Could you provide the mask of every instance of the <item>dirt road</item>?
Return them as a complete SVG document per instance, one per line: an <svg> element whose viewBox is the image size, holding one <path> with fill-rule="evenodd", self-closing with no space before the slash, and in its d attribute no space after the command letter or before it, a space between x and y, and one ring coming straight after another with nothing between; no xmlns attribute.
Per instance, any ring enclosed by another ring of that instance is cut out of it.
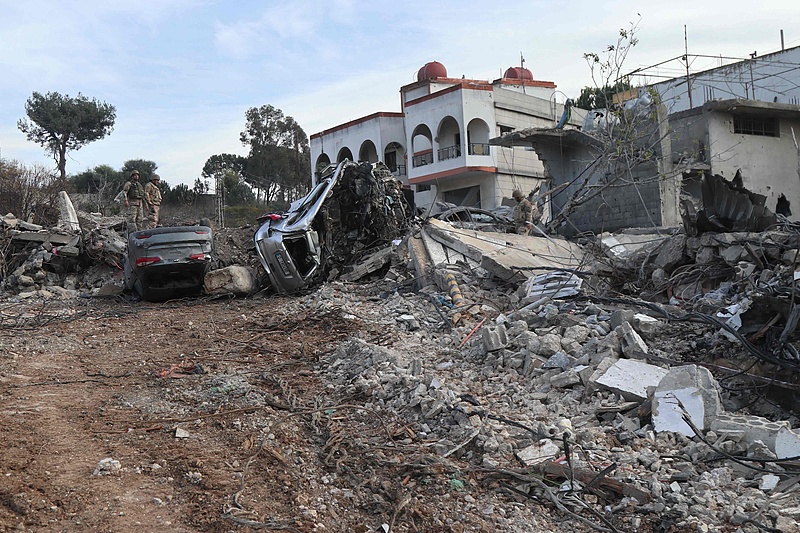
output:
<svg viewBox="0 0 800 533"><path fill-rule="evenodd" d="M91 301L54 305L3 305L0 335L0 442L0 530L9 531L228 531L240 524L264 523L276 529L310 530L329 523L328 530L357 530L366 520L377 521L345 502L346 516L340 516L332 506L325 517L316 510L326 475L325 452L335 456L337 444L331 443L333 420L322 421L325 411L298 415L312 409L320 386L311 369L319 353L356 330L368 335L362 324L335 316L313 316L301 310L287 313L284 301L274 300L192 301L155 305L114 301ZM378 418L349 413L342 416L373 435L380 426ZM105 475L95 470L105 457L114 460Z"/></svg>

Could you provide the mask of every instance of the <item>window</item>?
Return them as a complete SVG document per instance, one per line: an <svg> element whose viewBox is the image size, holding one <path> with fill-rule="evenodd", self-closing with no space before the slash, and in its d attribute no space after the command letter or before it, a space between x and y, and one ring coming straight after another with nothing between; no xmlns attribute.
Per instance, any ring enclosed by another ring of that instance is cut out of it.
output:
<svg viewBox="0 0 800 533"><path fill-rule="evenodd" d="M429 191L431 190L431 186L429 185L420 184L416 185L416 192L420 192Z"/></svg>
<svg viewBox="0 0 800 533"><path fill-rule="evenodd" d="M774 137L779 137L779 130L778 119L775 117L764 117L740 115L733 115L734 133L752 135L756 135Z"/></svg>
<svg viewBox="0 0 800 533"><path fill-rule="evenodd" d="M510 133L515 130L512 127L503 125L499 125L500 133L500 135L504 135Z"/></svg>

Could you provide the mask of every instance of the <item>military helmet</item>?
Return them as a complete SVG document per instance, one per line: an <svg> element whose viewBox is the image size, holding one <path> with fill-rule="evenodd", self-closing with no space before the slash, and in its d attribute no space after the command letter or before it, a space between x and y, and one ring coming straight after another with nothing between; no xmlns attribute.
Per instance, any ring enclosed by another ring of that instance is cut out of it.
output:
<svg viewBox="0 0 800 533"><path fill-rule="evenodd" d="M518 198L522 198L524 196L521 190L517 189L515 189L512 193L512 197L516 199Z"/></svg>
<svg viewBox="0 0 800 533"><path fill-rule="evenodd" d="M160 176L159 175L154 173L151 177L151 181L158 181L160 180Z"/></svg>
<svg viewBox="0 0 800 533"><path fill-rule="evenodd" d="M130 177L133 177L134 175L139 176L139 174L138 170L133 170L130 175Z"/></svg>

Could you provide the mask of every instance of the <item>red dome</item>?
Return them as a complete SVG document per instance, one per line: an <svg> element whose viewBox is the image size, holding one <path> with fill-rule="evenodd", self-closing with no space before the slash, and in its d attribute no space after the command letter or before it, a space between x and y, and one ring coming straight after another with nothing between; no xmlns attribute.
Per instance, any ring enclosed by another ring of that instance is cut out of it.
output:
<svg viewBox="0 0 800 533"><path fill-rule="evenodd" d="M436 61L432 61L425 64L418 72L417 77L417 81L421 81L429 79L440 78L447 78L447 73L446 68L440 63Z"/></svg>
<svg viewBox="0 0 800 533"><path fill-rule="evenodd" d="M531 71L529 69L520 67L511 67L505 71L503 78L515 79L528 80L533 80L533 76Z"/></svg>

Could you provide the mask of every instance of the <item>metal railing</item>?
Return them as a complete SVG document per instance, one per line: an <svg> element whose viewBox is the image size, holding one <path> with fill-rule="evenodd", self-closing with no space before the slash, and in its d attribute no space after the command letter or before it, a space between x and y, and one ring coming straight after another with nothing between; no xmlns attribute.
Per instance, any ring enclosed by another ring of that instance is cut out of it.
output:
<svg viewBox="0 0 800 533"><path fill-rule="evenodd" d="M422 166L433 163L433 156L432 152L429 152L417 155L412 157L412 163L413 167L417 167Z"/></svg>
<svg viewBox="0 0 800 533"><path fill-rule="evenodd" d="M406 174L406 166L404 165L394 165L394 167L390 167L390 169L394 175L399 176L405 176Z"/></svg>
<svg viewBox="0 0 800 533"><path fill-rule="evenodd" d="M442 148L438 150L438 159L439 161L455 158L461 156L461 147L457 145L453 146Z"/></svg>
<svg viewBox="0 0 800 533"><path fill-rule="evenodd" d="M486 155L486 156L490 155L490 145L487 143L470 143L468 147L469 155Z"/></svg>

